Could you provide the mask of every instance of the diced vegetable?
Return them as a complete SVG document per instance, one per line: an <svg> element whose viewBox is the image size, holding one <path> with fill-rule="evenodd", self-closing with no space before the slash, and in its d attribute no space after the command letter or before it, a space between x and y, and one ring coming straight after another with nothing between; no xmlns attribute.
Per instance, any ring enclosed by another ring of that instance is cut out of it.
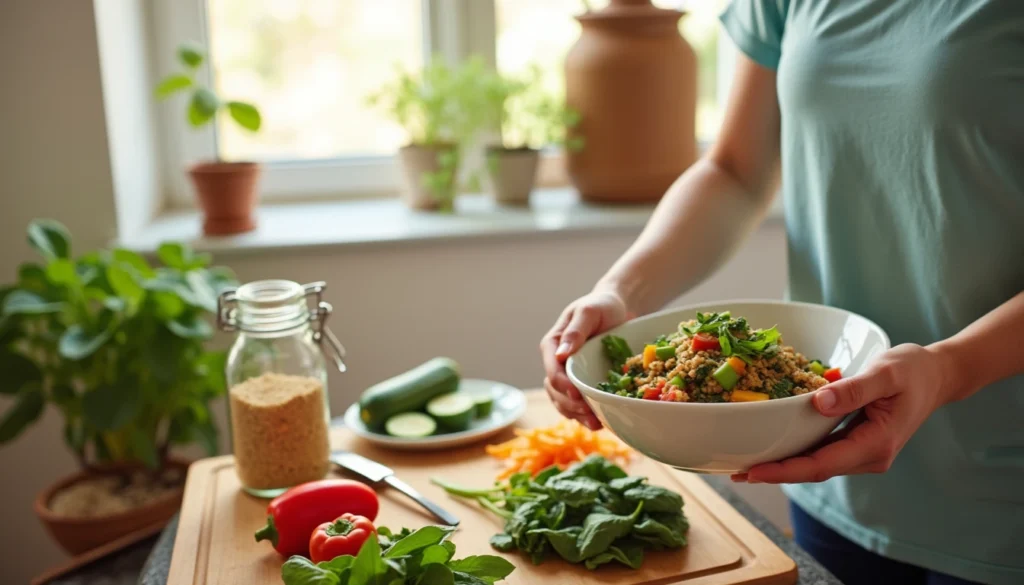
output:
<svg viewBox="0 0 1024 585"><path fill-rule="evenodd" d="M824 371L822 375L827 381L831 383L837 381L841 379L841 372L839 368L831 368Z"/></svg>
<svg viewBox="0 0 1024 585"><path fill-rule="evenodd" d="M694 335L691 342L691 348L694 352L705 351L717 351L721 349L719 341L717 337L713 335L705 333L699 333Z"/></svg>
<svg viewBox="0 0 1024 585"><path fill-rule="evenodd" d="M668 383L678 388L682 388L684 385L684 381L682 377L676 374Z"/></svg>
<svg viewBox="0 0 1024 585"><path fill-rule="evenodd" d="M746 364L743 360L738 357L732 356L734 357L730 357L725 361L741 376L746 373Z"/></svg>
<svg viewBox="0 0 1024 585"><path fill-rule="evenodd" d="M746 402L763 401L769 399L769 395L761 392L742 390L737 390L732 392L730 400L732 402Z"/></svg>
<svg viewBox="0 0 1024 585"><path fill-rule="evenodd" d="M618 385L620 389L627 389L633 382L633 378L630 376L622 376L619 381Z"/></svg>
<svg viewBox="0 0 1024 585"><path fill-rule="evenodd" d="M823 375L826 369L822 362L818 360L814 360L809 363L808 370L813 373L820 376Z"/></svg>
<svg viewBox="0 0 1024 585"><path fill-rule="evenodd" d="M608 459L624 464L629 458L632 452L622 442L606 431L591 431L578 422L570 420L563 420L553 426L533 429L515 429L516 438L502 443L485 447L487 454L503 461L505 466L496 479L503 480L516 473L524 472L535 475L542 470L553 465L563 468L592 454L599 454Z"/></svg>
<svg viewBox="0 0 1024 585"><path fill-rule="evenodd" d="M657 355L656 356L657 348L655 345L646 345L643 352L643 368L649 368L650 364L656 361Z"/></svg>
<svg viewBox="0 0 1024 585"><path fill-rule="evenodd" d="M740 378L740 373L736 371L728 361L717 368L712 375L717 382L726 390L731 390L738 382Z"/></svg>
<svg viewBox="0 0 1024 585"><path fill-rule="evenodd" d="M655 354L658 360L663 361L676 357L675 348L671 346L668 345L664 346L656 346Z"/></svg>
<svg viewBox="0 0 1024 585"><path fill-rule="evenodd" d="M651 386L645 389L642 395L642 398L648 400L656 400L660 397L661 393L661 388Z"/></svg>

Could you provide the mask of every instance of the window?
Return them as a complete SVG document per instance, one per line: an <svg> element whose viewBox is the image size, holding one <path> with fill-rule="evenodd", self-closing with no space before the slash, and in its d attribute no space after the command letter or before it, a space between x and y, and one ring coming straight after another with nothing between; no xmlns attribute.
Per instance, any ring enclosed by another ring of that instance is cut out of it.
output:
<svg viewBox="0 0 1024 585"><path fill-rule="evenodd" d="M196 131L185 127L176 104L163 109L167 164L176 169L197 159L218 156L225 160L255 160L266 163L261 190L265 199L359 196L396 193L400 183L393 154L407 140L401 128L365 104L366 95L391 78L397 66L415 69L433 53L455 62L477 53L504 72L516 73L536 62L545 73L544 82L552 92L563 92L562 59L580 32L574 16L582 10L582 0L154 0L155 46L158 75L173 67L174 47L183 39L201 39L210 49L209 81L224 96L256 102L263 112L264 126L259 134L249 134L223 119L217 127ZM679 27L699 55L701 65L698 134L703 141L711 138L719 125L720 113L716 76L720 75L717 16L726 0L654 0L657 6L687 10ZM193 201L183 173L171 173L173 200L182 205ZM588 0L593 9L602 7L608 0ZM542 171L541 183L550 183L551 172Z"/></svg>

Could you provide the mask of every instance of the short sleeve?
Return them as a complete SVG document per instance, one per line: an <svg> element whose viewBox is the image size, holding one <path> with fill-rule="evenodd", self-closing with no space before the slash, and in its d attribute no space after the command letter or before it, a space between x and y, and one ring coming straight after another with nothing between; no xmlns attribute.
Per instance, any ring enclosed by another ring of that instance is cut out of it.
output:
<svg viewBox="0 0 1024 585"><path fill-rule="evenodd" d="M778 68L789 0L733 0L721 16L721 22L734 43L749 57L760 65L772 69Z"/></svg>

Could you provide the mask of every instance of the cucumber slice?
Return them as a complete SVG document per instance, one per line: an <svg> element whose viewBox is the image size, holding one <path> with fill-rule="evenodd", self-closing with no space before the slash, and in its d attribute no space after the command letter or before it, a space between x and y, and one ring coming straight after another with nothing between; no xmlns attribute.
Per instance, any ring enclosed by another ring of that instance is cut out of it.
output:
<svg viewBox="0 0 1024 585"><path fill-rule="evenodd" d="M426 408L427 412L436 419L440 426L449 431L454 432L466 430L469 426L475 414L475 404L471 397L463 393L453 392L433 399L428 402Z"/></svg>
<svg viewBox="0 0 1024 585"><path fill-rule="evenodd" d="M400 413L421 411L430 399L458 390L460 377L457 363L448 358L435 358L409 371L374 385L363 393L360 400L360 417L366 426L375 430L380 430L389 418Z"/></svg>
<svg viewBox="0 0 1024 585"><path fill-rule="evenodd" d="M488 391L475 394L473 398L476 418L486 418L492 413L494 401L492 393Z"/></svg>
<svg viewBox="0 0 1024 585"><path fill-rule="evenodd" d="M437 424L434 419L425 414L417 412L410 412L392 416L386 421L384 426L386 431L389 435L401 438L408 438L413 439L426 437L431 435L437 430Z"/></svg>

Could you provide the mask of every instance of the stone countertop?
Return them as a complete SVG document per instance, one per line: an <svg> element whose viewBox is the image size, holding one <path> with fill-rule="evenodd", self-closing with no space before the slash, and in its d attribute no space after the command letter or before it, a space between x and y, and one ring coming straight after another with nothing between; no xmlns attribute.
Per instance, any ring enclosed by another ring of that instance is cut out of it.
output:
<svg viewBox="0 0 1024 585"><path fill-rule="evenodd" d="M166 585L172 548L177 527L177 516L160 535L138 543L120 552L96 561L51 583L56 585ZM791 540L787 538L772 524L730 488L728 480L722 477L706 476L706 481L737 510L775 543L797 563L799 574L798 585L842 585L840 581L814 560Z"/></svg>

